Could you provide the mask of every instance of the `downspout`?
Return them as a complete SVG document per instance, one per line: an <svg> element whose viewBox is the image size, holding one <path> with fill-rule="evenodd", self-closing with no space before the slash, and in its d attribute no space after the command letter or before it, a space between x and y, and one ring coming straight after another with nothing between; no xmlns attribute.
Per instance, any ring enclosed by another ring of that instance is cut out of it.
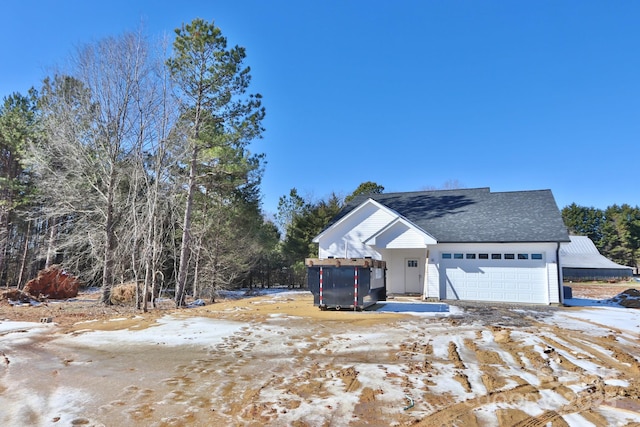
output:
<svg viewBox="0 0 640 427"><path fill-rule="evenodd" d="M428 298L428 279L429 257L429 250L428 248L426 249L425 266L423 285L423 291L422 300L427 300Z"/></svg>
<svg viewBox="0 0 640 427"><path fill-rule="evenodd" d="M560 305L564 305L564 294L563 289L562 272L561 268L559 252L560 252L560 242L557 242L556 254L557 272L558 280L559 302Z"/></svg>

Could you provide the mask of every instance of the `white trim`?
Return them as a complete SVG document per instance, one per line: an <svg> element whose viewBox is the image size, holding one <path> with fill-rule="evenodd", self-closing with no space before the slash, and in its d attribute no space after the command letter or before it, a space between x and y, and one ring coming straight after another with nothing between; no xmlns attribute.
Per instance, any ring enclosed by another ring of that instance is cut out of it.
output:
<svg viewBox="0 0 640 427"><path fill-rule="evenodd" d="M324 230L311 241L315 243L319 243L320 239L326 235L330 231L337 227L361 210L367 205L373 205L379 209L380 209L395 217L401 217L398 213L370 198L365 201L352 210L335 223L330 226Z"/></svg>

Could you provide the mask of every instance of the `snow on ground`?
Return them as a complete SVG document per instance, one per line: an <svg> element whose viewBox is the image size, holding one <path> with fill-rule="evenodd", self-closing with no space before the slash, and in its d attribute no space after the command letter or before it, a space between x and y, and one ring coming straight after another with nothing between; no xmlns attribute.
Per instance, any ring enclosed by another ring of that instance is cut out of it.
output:
<svg viewBox="0 0 640 427"><path fill-rule="evenodd" d="M171 316L165 316L157 320L156 325L133 333L131 329L119 330L97 331L90 330L80 331L72 335L59 337L60 344L68 344L98 347L110 345L160 345L173 346L190 345L207 346L214 345L224 338L237 332L243 327L243 323L195 317L191 318L179 318Z"/></svg>
<svg viewBox="0 0 640 427"><path fill-rule="evenodd" d="M444 411L454 401L467 403L484 426L498 425L497 410L518 410L537 417L550 410L558 410L569 403L565 394L551 388L541 375L540 363L555 374L555 380L578 395L586 389L583 371L602 374L606 385L627 388L631 383L612 367L603 367L588 351L589 346L612 359L612 352L602 345L576 339L554 335L552 326L603 338L614 333L637 350L640 327L640 311L607 304L583 304L583 308L561 309L539 319L546 332L511 327L509 338L516 350L510 350L488 326L478 322L455 325L448 320L465 318L465 309L447 304L390 301L379 304L373 312L353 313L355 319L375 318L378 313L403 313L412 315L388 328L380 323L367 327L350 326L348 320L321 322L274 312L261 322L234 321L200 317L164 316L151 328L103 331L87 329L66 335L55 335L45 344L36 344L36 339L51 331L52 325L22 322L0 322L0 353L7 356L6 368L0 367L0 425L38 425L100 424L96 419L109 416L114 423L145 420L144 416L165 420L154 425L179 424L180 417L192 416L201 421L207 412L218 422L234 425L262 424L267 425L290 425L303 419L307 425L343 425L363 417L365 388L373 395L370 405L381 408L381 422L399 425ZM602 409L609 426L640 421L640 413ZM569 426L598 426L578 412L561 415ZM505 393L523 383L539 388L536 396ZM269 305L285 301L293 295L274 291L269 299L255 302ZM491 391L486 376L493 372L505 380ZM480 362L480 352L497 355L494 363ZM559 356L578 368L568 371ZM42 363L40 371L28 370L33 362ZM452 361L452 349L458 352L460 363ZM63 372L75 381L58 379ZM559 344L550 350L548 338ZM579 306L581 301L574 298L571 303ZM152 369L145 366L150 363L159 363Z"/></svg>
<svg viewBox="0 0 640 427"><path fill-rule="evenodd" d="M32 341L38 336L46 334L50 331L55 329L55 325L51 323L38 323L32 322L10 321L0 321L0 354L2 353L3 347L10 342L10 346L16 346L23 343Z"/></svg>
<svg viewBox="0 0 640 427"><path fill-rule="evenodd" d="M49 323L22 322L19 321L0 321L0 335L4 335L4 334L17 331L36 330L53 327L53 325Z"/></svg>
<svg viewBox="0 0 640 427"><path fill-rule="evenodd" d="M548 322L568 329L583 330L600 330L602 334L606 334L616 331L620 331L637 338L640 333L640 310L624 308L618 306L596 307L588 306L588 308L577 310L560 311L553 316Z"/></svg>

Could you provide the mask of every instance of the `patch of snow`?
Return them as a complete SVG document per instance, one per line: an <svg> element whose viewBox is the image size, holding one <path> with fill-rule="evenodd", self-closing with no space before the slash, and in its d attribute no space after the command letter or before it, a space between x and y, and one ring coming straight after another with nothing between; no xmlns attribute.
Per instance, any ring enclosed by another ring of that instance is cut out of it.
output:
<svg viewBox="0 0 640 427"><path fill-rule="evenodd" d="M637 425L638 421L640 421L640 415L636 412L628 412L616 407L616 401L608 402L603 405L599 406L599 413L605 417L608 423L607 425L614 426L630 426ZM607 405L611 402L612 406Z"/></svg>
<svg viewBox="0 0 640 427"><path fill-rule="evenodd" d="M288 314L282 313L273 313L268 316L271 318L283 318L290 317L286 315Z"/></svg>
<svg viewBox="0 0 640 427"><path fill-rule="evenodd" d="M637 336L640 329L640 310L614 307L608 307L606 308L592 308L580 310L562 311L557 312L552 316L542 320L544 321L568 329L572 329L593 332L596 328L600 327L602 336L611 334L611 329L615 329L629 333L630 335Z"/></svg>
<svg viewBox="0 0 640 427"><path fill-rule="evenodd" d="M496 413L497 410L501 408L496 404L488 404L474 409L474 412L478 421L479 425L489 427L499 427L499 422Z"/></svg>
<svg viewBox="0 0 640 427"><path fill-rule="evenodd" d="M568 351L563 348L557 348L552 345L544 351L555 352L564 357L570 362L575 365L578 366L588 372L595 372L600 370L600 366L586 359L589 355L577 348L571 343L569 343L557 336L553 339L560 345L574 350Z"/></svg>
<svg viewBox="0 0 640 427"><path fill-rule="evenodd" d="M218 297L222 299L227 299L234 300L248 297L265 296L271 295L275 298L279 298L288 297L301 294L309 294L309 290L294 290L287 288L255 288L251 289L245 288L232 290L222 290L218 292Z"/></svg>
<svg viewBox="0 0 640 427"><path fill-rule="evenodd" d="M569 403L567 399L558 393L550 389L540 389L539 393L541 397L538 402L543 408L548 409L552 409L560 407L565 405Z"/></svg>
<svg viewBox="0 0 640 427"><path fill-rule="evenodd" d="M26 302L24 302L17 300L7 299L8 303L13 306L16 307L36 307L42 305L42 303L38 301L32 299Z"/></svg>
<svg viewBox="0 0 640 427"><path fill-rule="evenodd" d="M32 392L12 391L11 397L0 395L0 404L3 410L0 414L0 424L5 426L14 425L15 421L20 421L22 425L53 425L55 418L62 425L72 425L83 405L90 400L90 396L70 387L60 386L50 394L41 394Z"/></svg>
<svg viewBox="0 0 640 427"><path fill-rule="evenodd" d="M563 415L562 417L567 424L571 427L597 427L592 423L588 421L582 416L573 412L572 414Z"/></svg>
<svg viewBox="0 0 640 427"><path fill-rule="evenodd" d="M240 330L246 324L238 322L224 321L197 317L184 319L170 316L165 316L157 321L157 325L141 330L137 330L133 334L131 330L105 331L92 331L72 336L59 337L58 339L63 343L93 347L118 344L147 345L159 345L176 346L188 344L193 345L211 345L221 341L226 337Z"/></svg>
<svg viewBox="0 0 640 427"><path fill-rule="evenodd" d="M90 323L94 323L100 321L97 319L89 319L91 320L87 320L79 321L75 323L76 325L81 324Z"/></svg>
<svg viewBox="0 0 640 427"><path fill-rule="evenodd" d="M627 380L610 378L604 380L605 384L615 386L625 387L629 387L629 383Z"/></svg>
<svg viewBox="0 0 640 427"><path fill-rule="evenodd" d="M2 335L10 332L30 330L34 329L50 327L51 324L36 322L9 321L0 321L0 335Z"/></svg>

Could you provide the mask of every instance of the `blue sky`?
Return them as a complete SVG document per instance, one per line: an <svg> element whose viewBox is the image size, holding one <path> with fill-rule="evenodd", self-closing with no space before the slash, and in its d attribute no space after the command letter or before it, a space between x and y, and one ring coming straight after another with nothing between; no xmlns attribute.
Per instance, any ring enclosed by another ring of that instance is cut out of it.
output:
<svg viewBox="0 0 640 427"><path fill-rule="evenodd" d="M245 46L253 77L252 92L262 93L267 113L264 138L253 144L253 151L266 153L267 161L263 183L263 210L274 214L279 198L295 186L301 194L317 200L334 193L348 195L363 181L374 181L390 192L439 188L452 181L463 187L489 187L494 191L551 189L560 208L572 203L600 208L615 204L639 205L640 169L640 1L455 1L295 0L109 1L7 1L0 16L0 98L38 85L54 65L63 63L78 45L142 28L149 37L172 35L175 28L197 17L215 21L232 44Z"/></svg>

